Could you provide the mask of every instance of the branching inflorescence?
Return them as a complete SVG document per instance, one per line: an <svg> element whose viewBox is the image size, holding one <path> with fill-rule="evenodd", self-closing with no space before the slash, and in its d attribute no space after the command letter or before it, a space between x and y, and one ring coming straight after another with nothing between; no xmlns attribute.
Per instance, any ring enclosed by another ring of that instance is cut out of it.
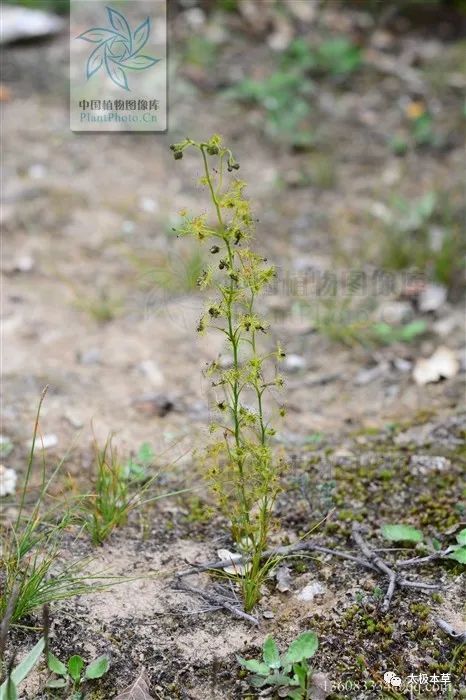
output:
<svg viewBox="0 0 466 700"><path fill-rule="evenodd" d="M212 262L203 272L198 283L200 288L213 290L214 294L199 322L197 330L201 333L210 328L224 334L228 351L228 363L213 360L206 371L216 394L216 407L220 418L210 426L210 433L221 436L212 440L207 449L209 475L222 510L230 519L233 538L250 563L242 578L245 610L250 610L260 597L260 587L272 563L263 559L273 519L273 510L279 486L279 475L282 468L281 461L274 459L270 443L275 431L270 422L267 394L272 387L281 387L284 381L276 368L285 355L279 346L272 352L262 355L259 349L259 337L268 332L268 322L257 313L256 300L275 276L275 269L266 259L249 248L254 226L249 201L244 197L245 182L235 178L226 186L224 173L238 170L239 166L230 150L222 145L221 137L214 135L208 142L198 142L188 139L171 146L175 159L181 159L186 148L199 151L205 172L199 183L208 190L214 211L213 222L205 212L194 216L182 212L183 222L177 232L183 236L192 236L209 247Z"/></svg>

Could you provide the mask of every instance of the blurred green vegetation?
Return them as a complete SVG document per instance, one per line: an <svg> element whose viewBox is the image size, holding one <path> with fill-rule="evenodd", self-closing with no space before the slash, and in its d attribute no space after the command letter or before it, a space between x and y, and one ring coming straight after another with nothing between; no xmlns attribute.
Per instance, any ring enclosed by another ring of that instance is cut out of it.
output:
<svg viewBox="0 0 466 700"><path fill-rule="evenodd" d="M450 196L446 193L438 193L431 191L416 200L407 200L399 197L394 200L392 218L384 227L380 258L380 263L383 267L396 270L416 269L424 273L430 278L454 290L464 286L466 266L466 240L463 233L464 212L452 206Z"/></svg>
<svg viewBox="0 0 466 700"><path fill-rule="evenodd" d="M70 4L70 0L6 0L6 4L11 4L24 6L33 9L51 11L61 14L65 14L69 13Z"/></svg>
<svg viewBox="0 0 466 700"><path fill-rule="evenodd" d="M340 36L324 40L316 47L303 38L296 38L283 53L274 72L262 79L245 79L225 92L227 97L258 106L265 112L266 133L274 140L288 143L294 147L301 148L309 147L313 142L313 135L310 129L309 118L311 113L312 97L315 88L313 79L324 77L338 79L356 71L362 64L362 51L346 37Z"/></svg>

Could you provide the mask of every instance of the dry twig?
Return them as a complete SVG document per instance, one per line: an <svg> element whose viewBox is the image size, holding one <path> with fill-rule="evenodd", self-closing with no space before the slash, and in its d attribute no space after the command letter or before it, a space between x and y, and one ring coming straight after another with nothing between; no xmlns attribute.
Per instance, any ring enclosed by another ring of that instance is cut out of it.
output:
<svg viewBox="0 0 466 700"><path fill-rule="evenodd" d="M174 588L191 593L200 597L205 601L210 603L217 608L221 607L235 616L248 622L258 627L259 622L257 618L245 612L239 607L237 602L219 593L214 593L198 588L189 585L182 581L177 577L174 582Z"/></svg>

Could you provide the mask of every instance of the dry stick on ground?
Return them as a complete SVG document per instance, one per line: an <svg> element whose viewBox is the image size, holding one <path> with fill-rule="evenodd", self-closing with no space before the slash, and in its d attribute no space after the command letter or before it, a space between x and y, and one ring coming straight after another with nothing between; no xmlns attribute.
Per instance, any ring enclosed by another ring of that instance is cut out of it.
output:
<svg viewBox="0 0 466 700"><path fill-rule="evenodd" d="M423 557L417 557L409 559L399 561L395 564L397 568L401 568L415 566L429 563L446 557L449 552L447 549L443 551L435 552L427 556Z"/></svg>
<svg viewBox="0 0 466 700"><path fill-rule="evenodd" d="M382 611L386 612L388 610L396 588L412 588L429 591L439 590L442 585L435 583L427 583L419 581L412 581L401 577L396 570L398 566L402 567L415 566L430 562L443 557L446 552L439 552L427 557L419 557L407 560L403 560L391 567L373 550L368 546L362 536L359 525L355 523L353 527L353 539L365 558L358 557L339 550L335 550L308 542L300 542L290 545L267 550L263 554L263 559L281 558L307 551L312 551L327 554L348 560L358 564L366 569L382 573L388 578L388 588L382 604ZM181 578L207 571L214 571L249 562L247 558L240 557L205 563L179 573L175 580L178 586L181 584ZM198 594L204 594L204 598L208 600L209 593L187 586L183 589ZM213 596L209 600L218 606L222 604L218 599ZM244 618L245 614L241 612L235 607L234 614Z"/></svg>
<svg viewBox="0 0 466 700"><path fill-rule="evenodd" d="M375 570L375 568L371 563L356 556L314 544L311 542L297 542L299 543L267 550L263 552L262 557L264 559L282 558L302 552L311 551L328 554L349 560L359 564L364 567L371 570ZM198 565L193 564L192 568L178 573L176 578L180 578L201 573L207 571L212 571L243 564L248 563L248 558L240 557L232 559L217 560Z"/></svg>
<svg viewBox="0 0 466 700"><path fill-rule="evenodd" d="M382 606L382 612L388 611L396 586L411 588L416 588L422 590L439 590L440 584L430 584L422 582L412 581L399 577L396 571L393 569L371 549L364 540L361 533L359 524L354 523L353 528L352 535L355 542L363 554L372 565L379 571L388 577L389 583L385 597ZM420 557L421 561L425 559Z"/></svg>
<svg viewBox="0 0 466 700"><path fill-rule="evenodd" d="M454 627L444 620L440 618L434 620L438 626L447 634L454 639L460 643L466 643L466 631L458 632Z"/></svg>
<svg viewBox="0 0 466 700"><path fill-rule="evenodd" d="M0 662L3 660L8 634L11 619L13 615L19 594L19 585L15 584L7 604L4 616L0 625Z"/></svg>
<svg viewBox="0 0 466 700"><path fill-rule="evenodd" d="M175 589L191 593L200 597L205 601L210 603L217 608L220 607L226 610L235 616L257 626L259 623L258 619L245 612L239 607L237 602L219 593L212 593L199 588L195 588L176 578L175 577L174 586Z"/></svg>

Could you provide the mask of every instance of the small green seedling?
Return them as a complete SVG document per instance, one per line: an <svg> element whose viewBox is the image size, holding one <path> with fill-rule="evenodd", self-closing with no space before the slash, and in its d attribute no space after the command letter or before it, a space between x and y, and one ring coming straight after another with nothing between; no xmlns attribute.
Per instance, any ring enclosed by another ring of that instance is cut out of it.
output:
<svg viewBox="0 0 466 700"><path fill-rule="evenodd" d="M446 558L454 560L462 564L466 564L466 528L463 528L456 536L456 544L451 545L442 551L442 546L440 541L435 538L428 540L427 545L431 552L439 554L441 558ZM382 526L381 530L382 534L385 538L394 542L408 542L419 543L423 541L424 537L423 533L410 525L396 524L388 524Z"/></svg>
<svg viewBox="0 0 466 700"><path fill-rule="evenodd" d="M456 561L462 564L466 564L466 528L463 528L456 536L457 544L451 545L448 549L448 558Z"/></svg>
<svg viewBox="0 0 466 700"><path fill-rule="evenodd" d="M155 453L149 442L145 442L141 444L136 455L127 461L123 468L123 477L129 481L136 481L141 482L146 481L149 477L149 470L155 461Z"/></svg>
<svg viewBox="0 0 466 700"><path fill-rule="evenodd" d="M50 652L48 655L48 668L58 677L52 679L47 682L47 687L51 689L71 689L72 693L71 700L81 700L85 697L82 688L83 684L91 680L99 679L107 673L110 665L109 658L107 655L102 655L90 663L86 666L84 659L78 655L71 656L66 665Z"/></svg>
<svg viewBox="0 0 466 700"><path fill-rule="evenodd" d="M253 674L249 679L251 684L258 689L267 686L274 688L280 688L280 697L285 697L294 700L306 700L311 683L312 671L308 662L315 654L318 648L318 640L315 632L306 631L293 641L284 655L280 656L277 645L273 638L269 637L265 640L263 647L263 661L247 660L238 655L237 659L240 665Z"/></svg>

